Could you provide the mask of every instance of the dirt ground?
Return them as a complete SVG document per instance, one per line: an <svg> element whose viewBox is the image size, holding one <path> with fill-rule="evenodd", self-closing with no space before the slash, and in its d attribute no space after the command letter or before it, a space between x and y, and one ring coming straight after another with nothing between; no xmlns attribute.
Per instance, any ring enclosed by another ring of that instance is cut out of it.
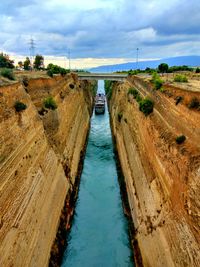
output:
<svg viewBox="0 0 200 267"><path fill-rule="evenodd" d="M13 84L19 81L22 81L24 77L27 77L28 79L33 78L31 79L40 78L48 77L46 73L46 71L15 71L14 69L14 72L15 80L10 80L1 76L0 77L0 86L3 85Z"/></svg>
<svg viewBox="0 0 200 267"><path fill-rule="evenodd" d="M190 91L200 92L200 75L198 74L187 72L179 72L181 73L176 73L161 75L163 80L171 85L178 87L185 90ZM188 82L184 83L185 82L174 82L174 79L177 74L178 76L178 74L187 76Z"/></svg>

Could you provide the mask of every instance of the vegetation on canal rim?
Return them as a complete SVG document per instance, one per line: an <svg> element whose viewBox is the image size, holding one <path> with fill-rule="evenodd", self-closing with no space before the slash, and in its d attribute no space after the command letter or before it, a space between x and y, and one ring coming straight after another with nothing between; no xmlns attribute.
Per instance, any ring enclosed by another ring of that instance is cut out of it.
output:
<svg viewBox="0 0 200 267"><path fill-rule="evenodd" d="M47 66L47 75L51 77L53 77L53 74L61 74L63 76L70 72L70 70L68 69L63 68L57 65L55 65L51 63Z"/></svg>
<svg viewBox="0 0 200 267"><path fill-rule="evenodd" d="M175 76L174 81L175 82L188 82L188 80L186 76L185 75L181 75L179 74Z"/></svg>
<svg viewBox="0 0 200 267"><path fill-rule="evenodd" d="M143 100L139 102L139 110L145 114L145 116L147 116L151 113L153 112L154 103L151 99L147 98L144 98Z"/></svg>
<svg viewBox="0 0 200 267"><path fill-rule="evenodd" d="M1 71L1 75L6 78L10 80L15 80L15 79L12 69L7 68L3 68Z"/></svg>
<svg viewBox="0 0 200 267"><path fill-rule="evenodd" d="M164 82L156 72L155 71L152 75L152 77L151 81L153 82L154 86L154 87L156 90L160 90L161 89Z"/></svg>
<svg viewBox="0 0 200 267"><path fill-rule="evenodd" d="M131 95L129 94L133 95L134 98L136 98L139 93L135 88L130 88L128 91L128 95Z"/></svg>
<svg viewBox="0 0 200 267"><path fill-rule="evenodd" d="M22 103L24 102L16 101L14 105L14 107L17 113L18 112L19 112L26 109L27 108L26 104Z"/></svg>
<svg viewBox="0 0 200 267"><path fill-rule="evenodd" d="M142 99L142 98L139 93L135 88L130 88L128 92L128 95L133 95L134 99L137 99L135 100L139 103Z"/></svg>
<svg viewBox="0 0 200 267"><path fill-rule="evenodd" d="M161 63L158 67L158 71L161 73L167 73L169 69L169 68L168 64L164 63Z"/></svg>
<svg viewBox="0 0 200 267"><path fill-rule="evenodd" d="M12 60L10 60L9 56L6 54L0 53L0 68L6 68L13 69L14 67L14 61Z"/></svg>
<svg viewBox="0 0 200 267"><path fill-rule="evenodd" d="M112 93L113 81L107 80L105 80L104 86L107 98L109 99L107 100L110 100L112 96Z"/></svg>
<svg viewBox="0 0 200 267"><path fill-rule="evenodd" d="M44 57L41 55L37 54L35 57L34 64L33 62L34 69L41 70L39 69L44 69Z"/></svg>
<svg viewBox="0 0 200 267"><path fill-rule="evenodd" d="M183 135L181 135L177 137L176 140L177 145L178 144L182 144L186 139L187 138Z"/></svg>
<svg viewBox="0 0 200 267"><path fill-rule="evenodd" d="M95 80L91 88L92 94L94 97L96 95L98 88L98 82L96 81Z"/></svg>
<svg viewBox="0 0 200 267"><path fill-rule="evenodd" d="M57 109L57 105L55 101L52 96L50 96L46 98L43 103L45 108L53 110Z"/></svg>
<svg viewBox="0 0 200 267"><path fill-rule="evenodd" d="M128 95L132 94L134 98L139 104L139 110L145 114L145 116L147 116L151 113L153 112L154 103L151 99L146 97L147 98L142 98L137 89L133 88L130 88L128 91Z"/></svg>
<svg viewBox="0 0 200 267"><path fill-rule="evenodd" d="M48 71L47 69L47 74L49 77L53 77L53 72L50 68Z"/></svg>
<svg viewBox="0 0 200 267"><path fill-rule="evenodd" d="M178 71L190 71L190 72L194 71L194 69L185 65L179 66L175 66L169 67L168 64L164 63L162 63L156 68L151 68L147 67L146 69L142 69L132 70L134 69L120 71L116 71L116 73L126 73L130 75L136 75L140 73L152 74L156 72L165 73L172 73ZM200 68L199 71L198 69L196 73L198 73L200 72Z"/></svg>
<svg viewBox="0 0 200 267"><path fill-rule="evenodd" d="M198 66L195 71L196 73L200 73L200 68Z"/></svg>
<svg viewBox="0 0 200 267"><path fill-rule="evenodd" d="M142 98L140 94L138 94L136 98L136 100L139 104L141 102L143 98Z"/></svg>

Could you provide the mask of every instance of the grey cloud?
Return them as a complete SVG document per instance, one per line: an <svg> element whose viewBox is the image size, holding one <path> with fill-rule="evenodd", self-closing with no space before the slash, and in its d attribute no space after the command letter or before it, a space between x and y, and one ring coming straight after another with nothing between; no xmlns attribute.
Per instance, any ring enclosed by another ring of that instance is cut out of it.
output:
<svg viewBox="0 0 200 267"><path fill-rule="evenodd" d="M18 11L19 13L20 8L27 6L31 6L37 3L36 2L35 0L5 0L1 0L0 3L0 14L9 15L17 15Z"/></svg>
<svg viewBox="0 0 200 267"><path fill-rule="evenodd" d="M111 0L100 0L103 2L108 2L113 1L113 8L104 8L104 6L94 9L82 10L59 5L49 9L47 0L41 1L37 0L25 1L3 0L0 4L0 22L1 26L0 45L0 49L25 55L29 52L28 41L32 35L35 40L37 45L36 52L46 55L65 55L70 47L73 57L133 57L135 52L136 47L140 47L144 57L160 57L172 54L176 54L183 51L183 46L186 53L191 53L198 52L196 47L191 48L192 42L196 45L195 41L199 42L199 29L198 24L200 20L200 2L196 0L190 2L183 0L169 0L167 6L163 0L139 0L135 1L129 0L123 0L119 1Z"/></svg>
<svg viewBox="0 0 200 267"><path fill-rule="evenodd" d="M185 34L187 33L188 35L195 34L199 34L200 32L199 24L200 18L200 1L196 0L191 1L187 1L183 0L184 1L179 1L173 8L168 10L163 14L154 20L153 19L152 25L157 29L158 33L165 35L180 34Z"/></svg>

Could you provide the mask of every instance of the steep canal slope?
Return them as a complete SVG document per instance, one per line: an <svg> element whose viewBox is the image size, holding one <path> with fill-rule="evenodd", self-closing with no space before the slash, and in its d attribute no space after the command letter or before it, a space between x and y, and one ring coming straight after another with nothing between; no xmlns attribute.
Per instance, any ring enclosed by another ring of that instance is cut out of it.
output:
<svg viewBox="0 0 200 267"><path fill-rule="evenodd" d="M92 84L85 82L79 83L75 75L69 75L64 78L50 78L30 80L23 85L19 83L0 87L0 202L0 266L13 266L17 267L32 266L43 267L48 265L52 245L55 238L61 213L66 197L73 191L79 160L86 138L89 126L90 114L92 106ZM42 105L44 98L50 95L54 97L58 107L56 110L42 110ZM13 104L18 100L28 105L24 111L16 112Z"/></svg>
<svg viewBox="0 0 200 267"><path fill-rule="evenodd" d="M193 95L189 97L189 93L179 89L165 87L165 93L153 90L151 85L140 78L129 78L125 83L115 83L112 90L112 97L110 103L110 115L112 124L113 132L115 136L121 164L125 178L132 218L135 226L136 236L140 249L144 266L158 267L163 266L170 267L174 266L191 267L196 267L200 266L200 227L199 223L200 195L200 142L200 112L188 108L187 106ZM155 104L153 113L146 117L139 109L138 103L131 94L128 94L129 88L136 88L142 97L147 96L153 99ZM182 134L186 136L186 141L182 144L177 144L175 140L177 136ZM177 104L177 96L181 97L181 103ZM200 99L200 95L194 96Z"/></svg>
<svg viewBox="0 0 200 267"><path fill-rule="evenodd" d="M132 266L131 258L131 252L129 246L127 223L123 213L115 163L114 159L111 134L107 109L105 115L93 115L91 123L91 127L81 180L80 189L72 228L67 240L68 243L62 265L62 267L79 267L86 266L91 267L93 266L98 267L102 266L106 267L127 266ZM99 90L103 89L103 82L99 82Z"/></svg>

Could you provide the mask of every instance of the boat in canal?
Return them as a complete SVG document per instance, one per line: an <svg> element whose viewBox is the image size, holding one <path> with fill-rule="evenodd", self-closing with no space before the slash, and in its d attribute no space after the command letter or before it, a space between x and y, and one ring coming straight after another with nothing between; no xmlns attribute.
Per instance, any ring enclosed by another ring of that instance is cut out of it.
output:
<svg viewBox="0 0 200 267"><path fill-rule="evenodd" d="M95 100L95 114L104 114L105 112L105 96L104 94L100 94L100 93L96 95Z"/></svg>

